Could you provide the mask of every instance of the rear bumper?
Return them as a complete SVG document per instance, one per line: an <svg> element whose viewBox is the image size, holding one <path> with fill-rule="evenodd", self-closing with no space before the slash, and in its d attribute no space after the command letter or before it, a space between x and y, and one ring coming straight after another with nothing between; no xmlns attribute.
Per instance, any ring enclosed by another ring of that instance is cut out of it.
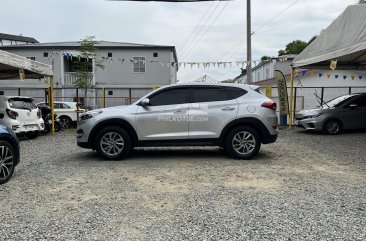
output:
<svg viewBox="0 0 366 241"><path fill-rule="evenodd" d="M38 119L37 121L25 123L22 122L17 120L9 120L9 119L5 121L2 124L8 127L16 134L23 134L29 132L39 131L43 131L45 126L44 123L43 119Z"/></svg>
<svg viewBox="0 0 366 241"><path fill-rule="evenodd" d="M263 137L262 143L264 144L268 144L273 143L277 140L278 136L278 134L274 134L276 135L267 135Z"/></svg>

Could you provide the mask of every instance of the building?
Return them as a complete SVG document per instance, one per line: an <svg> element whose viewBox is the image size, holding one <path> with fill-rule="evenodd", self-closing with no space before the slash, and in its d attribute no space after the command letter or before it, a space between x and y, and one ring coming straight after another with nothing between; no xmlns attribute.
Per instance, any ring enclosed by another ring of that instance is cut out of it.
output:
<svg viewBox="0 0 366 241"><path fill-rule="evenodd" d="M286 77L286 75L290 75L292 62L296 55L285 55L287 56L273 57L269 59L270 60L260 62L259 64L252 68L252 84L263 86L267 85L268 82L272 83L271 80L275 80L275 70L280 70ZM247 83L247 80L246 71L242 74L236 78L236 82L241 83Z"/></svg>
<svg viewBox="0 0 366 241"><path fill-rule="evenodd" d="M122 104L119 100L113 102L113 97L129 97L129 100L138 98L150 91L153 87L176 83L177 79L178 63L176 51L174 46L149 45L139 44L102 41L96 41L95 47L98 49L97 54L97 58L103 62L104 69L96 68L95 59L81 59L78 50L82 42L31 43L20 45L16 45L0 46L0 49L44 63L52 65L55 74L54 79L56 89L55 94L55 98L59 100L71 101L76 99L76 93L74 84L77 79L76 66L82 62L87 63L90 68L90 80L93 85L98 88L105 88L105 93L98 93L98 90L89 90L88 97L94 99L87 104L93 107L100 106L97 102L100 97L105 94L111 99L107 106ZM5 81L0 84L9 88L46 88L48 84L43 80L30 80L25 82L17 81ZM42 95L31 91L26 94L32 96ZM79 96L83 96L83 92L80 92Z"/></svg>
<svg viewBox="0 0 366 241"><path fill-rule="evenodd" d="M366 71L362 70L341 70L297 69L294 78L294 86L296 89L295 96L296 94L296 110L300 110L306 108L310 108L319 105L318 100L314 94L318 95L320 97L325 101L332 99L338 96L352 92L366 92ZM289 55L277 58L273 58L269 61L260 63L252 69L253 82L250 84L261 86L261 92L266 94L266 87L273 87L271 91L273 100L278 100L277 88L277 81L275 75L275 70L280 70L284 75L287 81L288 91L290 86L290 82L291 66L296 55ZM244 75L240 81L246 82L246 75Z"/></svg>
<svg viewBox="0 0 366 241"><path fill-rule="evenodd" d="M0 46L14 45L31 44L36 43L40 43L35 39L30 37L26 37L21 35L12 35L8 34L0 33Z"/></svg>

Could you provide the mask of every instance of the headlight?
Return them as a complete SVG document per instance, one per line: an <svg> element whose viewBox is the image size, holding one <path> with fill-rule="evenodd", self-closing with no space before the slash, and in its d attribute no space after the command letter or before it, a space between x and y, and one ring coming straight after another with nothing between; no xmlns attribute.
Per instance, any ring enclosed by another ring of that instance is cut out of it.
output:
<svg viewBox="0 0 366 241"><path fill-rule="evenodd" d="M81 120L87 120L92 118L102 113L102 111L91 111L87 112L81 115Z"/></svg>
<svg viewBox="0 0 366 241"><path fill-rule="evenodd" d="M321 115L323 114L321 113L316 114L307 116L307 118L316 118L320 116Z"/></svg>

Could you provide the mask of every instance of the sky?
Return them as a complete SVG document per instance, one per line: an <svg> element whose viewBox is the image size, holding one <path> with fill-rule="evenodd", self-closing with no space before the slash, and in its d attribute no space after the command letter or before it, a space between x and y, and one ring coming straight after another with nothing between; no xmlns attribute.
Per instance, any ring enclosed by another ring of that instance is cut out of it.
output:
<svg viewBox="0 0 366 241"><path fill-rule="evenodd" d="M88 36L94 36L99 40L175 46L179 62L217 62L246 61L246 0L235 0L227 2L168 3L156 2L123 2L96 0L0 0L0 32L5 33L33 37L41 42L76 41ZM327 1L313 0L251 0L252 30L252 60L259 60L263 55L277 57L279 49L284 49L287 43L297 39L307 41L327 27L348 5L355 4L358 0L331 0ZM223 65L204 69L202 65L199 67L181 66L178 72L178 81L192 81L206 75L220 81L233 78L240 74L240 69L237 65L223 67Z"/></svg>

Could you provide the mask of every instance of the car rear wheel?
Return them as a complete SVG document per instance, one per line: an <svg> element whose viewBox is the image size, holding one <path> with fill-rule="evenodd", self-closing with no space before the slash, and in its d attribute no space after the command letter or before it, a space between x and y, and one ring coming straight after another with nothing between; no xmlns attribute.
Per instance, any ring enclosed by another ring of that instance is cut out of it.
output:
<svg viewBox="0 0 366 241"><path fill-rule="evenodd" d="M113 160L119 159L123 159L127 157L131 149L131 139L128 133L123 129L119 127L115 126L110 126L112 127L107 127L102 129L97 135L95 146L98 153L105 158Z"/></svg>
<svg viewBox="0 0 366 241"><path fill-rule="evenodd" d="M225 139L225 148L229 155L235 158L246 159L250 159L256 155L260 149L261 143L260 137L257 131L253 128L244 126L240 126L233 129L228 133Z"/></svg>
<svg viewBox="0 0 366 241"><path fill-rule="evenodd" d="M10 144L8 142L4 141L0 141L0 184L2 184L8 181L11 177L14 171L15 165L15 159L16 161L14 150Z"/></svg>
<svg viewBox="0 0 366 241"><path fill-rule="evenodd" d="M334 119L330 120L328 120L324 125L323 129L325 133L332 135L335 135L340 133L341 129L341 125L339 121Z"/></svg>

